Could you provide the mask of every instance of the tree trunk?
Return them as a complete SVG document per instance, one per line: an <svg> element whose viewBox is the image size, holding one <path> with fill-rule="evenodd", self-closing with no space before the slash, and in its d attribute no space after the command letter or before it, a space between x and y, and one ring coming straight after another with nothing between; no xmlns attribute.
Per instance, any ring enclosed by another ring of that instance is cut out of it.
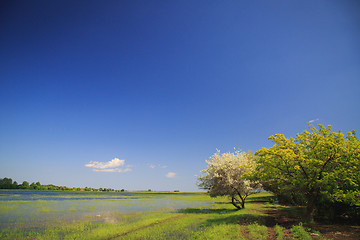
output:
<svg viewBox="0 0 360 240"><path fill-rule="evenodd" d="M235 197L232 197L232 203L237 209L241 209L241 207L234 201L236 200Z"/></svg>
<svg viewBox="0 0 360 240"><path fill-rule="evenodd" d="M306 208L306 216L305 220L312 223L314 222L314 218L315 208L314 204L309 204Z"/></svg>
<svg viewBox="0 0 360 240"><path fill-rule="evenodd" d="M308 203L306 207L306 216L305 220L311 222L311 223L314 222L314 215L316 208L315 206L317 201L317 196L313 196L309 197Z"/></svg>
<svg viewBox="0 0 360 240"><path fill-rule="evenodd" d="M244 210L245 207L245 200L242 200L241 205Z"/></svg>
<svg viewBox="0 0 360 240"><path fill-rule="evenodd" d="M247 195L246 195L243 197L240 193L239 191L238 194L238 195L241 200L241 202L240 203L242 208L245 208L245 202Z"/></svg>

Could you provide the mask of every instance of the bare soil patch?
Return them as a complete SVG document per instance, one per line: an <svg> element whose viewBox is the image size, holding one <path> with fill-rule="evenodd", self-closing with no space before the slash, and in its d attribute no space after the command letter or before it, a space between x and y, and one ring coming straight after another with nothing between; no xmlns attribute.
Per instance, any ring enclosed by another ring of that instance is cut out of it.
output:
<svg viewBox="0 0 360 240"><path fill-rule="evenodd" d="M326 224L316 223L312 225L312 228L318 230L323 236L323 237L336 240L340 240L344 239L349 240L359 240L360 238L360 226L349 225L335 224L330 224L332 225Z"/></svg>
<svg viewBox="0 0 360 240"><path fill-rule="evenodd" d="M360 240L360 226L354 223L348 222L324 223L319 221L312 224L304 224L304 227L310 228L313 230L319 231L324 238L338 240ZM266 210L265 224L268 228L272 228L276 225L279 225L285 228L284 235L284 239L291 239L291 234L290 229L293 225L297 225L302 221L301 217L293 216L289 210L283 209L278 209L274 208L272 209ZM268 240L276 240L275 231L273 235L271 230L268 230ZM313 239L321 239L317 235L312 235Z"/></svg>

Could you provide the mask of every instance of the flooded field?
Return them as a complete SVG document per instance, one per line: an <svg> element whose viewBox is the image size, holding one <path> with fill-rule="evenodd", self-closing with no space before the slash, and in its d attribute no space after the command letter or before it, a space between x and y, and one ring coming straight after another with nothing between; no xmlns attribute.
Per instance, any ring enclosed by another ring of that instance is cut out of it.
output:
<svg viewBox="0 0 360 240"><path fill-rule="evenodd" d="M173 212L177 209L210 205L210 201L204 201L204 194L198 193L172 193L140 192L85 192L51 191L0 191L0 229L11 228L23 229L30 228L40 228L47 227L61 223L71 223L85 220L92 222L108 222L112 223L118 221L123 218L128 218L129 215L139 214L152 211Z"/></svg>

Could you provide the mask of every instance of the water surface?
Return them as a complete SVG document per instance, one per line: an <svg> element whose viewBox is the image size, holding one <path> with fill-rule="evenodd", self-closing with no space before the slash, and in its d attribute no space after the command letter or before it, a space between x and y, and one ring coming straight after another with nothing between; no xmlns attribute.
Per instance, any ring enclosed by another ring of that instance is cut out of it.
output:
<svg viewBox="0 0 360 240"><path fill-rule="evenodd" d="M86 219L92 219L95 221L100 221L104 220L103 216L107 216L117 214L126 214L153 211L173 211L177 209L209 205L209 201L203 201L201 193L158 193L154 192L150 193L130 192L82 192L60 191L28 191L2 190L0 193L0 228L12 227L22 225L26 227L34 227L53 222L62 221L68 222Z"/></svg>

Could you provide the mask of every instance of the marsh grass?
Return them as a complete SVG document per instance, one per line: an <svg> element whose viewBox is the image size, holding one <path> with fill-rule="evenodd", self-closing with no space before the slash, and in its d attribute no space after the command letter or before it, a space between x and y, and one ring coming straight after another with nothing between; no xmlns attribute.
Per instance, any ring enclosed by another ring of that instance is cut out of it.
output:
<svg viewBox="0 0 360 240"><path fill-rule="evenodd" d="M43 200L38 202L27 202L16 201L11 204L4 201L0 202L0 212L9 214L17 213L21 210L25 210L29 207L36 207L30 211L32 216L24 218L17 218L22 214L14 216L11 226L0 229L0 239L29 239L33 240L48 239L106 239L110 240L121 239L152 239L156 240L167 239L219 239L223 240L230 239L266 239L267 233L265 210L282 207L271 203L272 195L267 192L249 196L245 209L236 210L226 197L211 198L205 194L184 194L158 195L151 193L142 193L131 200L127 199L111 200L102 199L88 200L68 200L60 202ZM294 239L312 239L307 230L301 224L291 228L291 234ZM283 239L284 228L276 225L274 229L278 240ZM179 204L186 202L188 207L179 209ZM6 208L11 206L10 211ZM146 197L141 198L142 194Z"/></svg>
<svg viewBox="0 0 360 240"><path fill-rule="evenodd" d="M86 194L82 199L80 194L76 194L77 200L70 199L74 196L70 196L56 196L60 199L56 200L49 198L45 200L43 195L40 200L35 193L34 196L27 197L35 200L19 200L18 198L12 199L13 196L9 196L8 200L4 197L0 203L0 239L66 239L79 238L78 234L84 236L79 239L94 239L114 236L128 232L132 232L136 229L153 224L167 217L167 214L179 214L174 211L180 207L206 205L213 203L207 195L194 193L190 194L156 194L152 193L110 194ZM89 200L90 195L95 199Z"/></svg>

